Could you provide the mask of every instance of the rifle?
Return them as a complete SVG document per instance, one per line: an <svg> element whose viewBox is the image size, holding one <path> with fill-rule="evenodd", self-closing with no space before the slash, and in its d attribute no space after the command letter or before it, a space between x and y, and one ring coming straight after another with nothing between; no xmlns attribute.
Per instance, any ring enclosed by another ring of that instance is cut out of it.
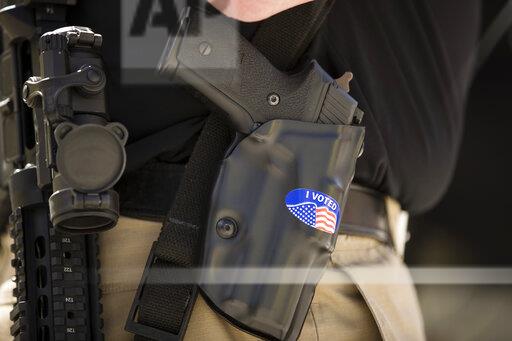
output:
<svg viewBox="0 0 512 341"><path fill-rule="evenodd" d="M4 158L3 176L10 176L8 182L12 209L11 222L12 250L15 256L12 264L16 272L14 295L17 301L11 313L12 326L11 333L16 340L103 340L100 302L97 233L115 226L119 215L119 197L112 188L124 171L126 156L124 148L128 135L126 128L120 124L110 122L106 109L105 91L106 77L99 50L103 37L84 27L64 27L66 7L75 4L75 0L28 1L0 2L0 24L3 30L3 45L1 69L2 83L0 90L1 134Z"/></svg>

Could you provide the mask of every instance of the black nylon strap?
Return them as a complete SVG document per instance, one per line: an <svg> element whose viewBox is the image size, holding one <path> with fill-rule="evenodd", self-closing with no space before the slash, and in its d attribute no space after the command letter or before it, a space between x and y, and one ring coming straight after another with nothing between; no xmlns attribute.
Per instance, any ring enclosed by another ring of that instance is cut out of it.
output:
<svg viewBox="0 0 512 341"><path fill-rule="evenodd" d="M179 248L185 253L188 246L179 246L176 242L176 233L186 233L185 230L193 230L204 224L207 217L211 193L220 165L225 153L231 142L232 134L223 116L213 113L208 119L187 166L184 177L177 193L174 204L169 214L169 228L163 228L156 251L156 257L170 261L180 258L172 248ZM191 258L184 266L189 266L193 263Z"/></svg>
<svg viewBox="0 0 512 341"><path fill-rule="evenodd" d="M190 310L195 300L195 284L185 285L166 284L166 278L172 278L172 268L188 268L194 266L200 256L205 224L207 217L211 193L219 167L225 152L230 145L232 136L227 124L219 115L213 114L209 117L188 164L168 217L151 254L156 260L151 264L146 283L141 288L137 323L146 326L170 333L168 339L182 339L188 320ZM319 0L292 9L272 17L260 26L253 39L254 44L277 68L288 70L296 64L310 43L326 16L334 0ZM150 340L139 335L135 340Z"/></svg>
<svg viewBox="0 0 512 341"><path fill-rule="evenodd" d="M185 170L185 165L181 164L172 164L165 162L154 160L139 169L126 173L118 183L115 188L119 194L120 200L120 210L122 215L142 219L146 219L163 222L164 221L173 202Z"/></svg>
<svg viewBox="0 0 512 341"><path fill-rule="evenodd" d="M188 268L195 265L200 254L203 230L201 227L205 224L211 193L219 167L224 155L232 140L232 134L225 120L218 114L213 114L209 117L197 142L176 195L173 204L154 249L155 262L152 266L141 299L138 317L139 323L169 332L175 335L179 335L186 315L187 308L194 303L193 290L193 284L187 285L166 284L168 278L172 278L172 268ZM136 336L137 340L145 340Z"/></svg>

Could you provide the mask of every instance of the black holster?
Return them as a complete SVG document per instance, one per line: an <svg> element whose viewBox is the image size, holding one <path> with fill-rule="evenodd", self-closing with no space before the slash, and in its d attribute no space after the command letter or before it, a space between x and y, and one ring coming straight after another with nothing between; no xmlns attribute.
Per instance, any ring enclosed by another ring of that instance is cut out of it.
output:
<svg viewBox="0 0 512 341"><path fill-rule="evenodd" d="M354 175L356 161L362 149L364 134L364 127L327 125L283 120L275 120L265 124L241 142L223 163L214 189L206 233L203 269L200 286L209 301L220 312L238 325L256 334L277 339L297 339L312 299L315 288L334 248L338 233L329 233L308 225L292 214L285 203L286 195L295 189L310 189L331 197L340 205L342 212L348 190ZM293 269L293 279L282 277L289 276L289 272L271 271L268 278L260 277L266 270ZM254 269L255 283L247 284L248 269ZM230 272L218 271L220 267L234 270ZM240 273L245 273L246 279L241 283Z"/></svg>

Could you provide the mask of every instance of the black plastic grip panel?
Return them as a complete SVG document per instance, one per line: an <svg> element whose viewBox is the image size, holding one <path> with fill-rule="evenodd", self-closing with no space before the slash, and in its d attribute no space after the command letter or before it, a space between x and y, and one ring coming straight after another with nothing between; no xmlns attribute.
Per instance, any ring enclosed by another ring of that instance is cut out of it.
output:
<svg viewBox="0 0 512 341"><path fill-rule="evenodd" d="M290 75L277 69L248 41L239 32L235 23L222 16L209 16L186 9L182 16L176 36L170 38L160 63L160 71L172 76L176 75L193 86L228 114L236 129L240 132L247 134L263 123L276 119L287 119L299 121L333 124L351 124L357 108L357 102L346 92L324 71L316 61L312 61L296 73ZM189 27L197 28L190 32Z"/></svg>

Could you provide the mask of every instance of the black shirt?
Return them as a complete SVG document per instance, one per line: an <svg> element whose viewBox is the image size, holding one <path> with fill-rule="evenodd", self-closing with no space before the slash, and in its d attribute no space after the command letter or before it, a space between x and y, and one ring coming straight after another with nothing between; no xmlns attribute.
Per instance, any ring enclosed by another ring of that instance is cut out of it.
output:
<svg viewBox="0 0 512 341"><path fill-rule="evenodd" d="M398 199L404 207L414 212L424 211L438 201L448 186L457 160L457 155L462 136L465 99L472 72L479 29L479 2L475 0L461 2L456 0L375 1L369 0L338 0L334 6L326 26L317 39L313 55L335 78L350 69L356 77L351 83L351 95L358 100L365 113L364 124L366 128L365 152L358 163L355 181L377 189Z"/></svg>
<svg viewBox="0 0 512 341"><path fill-rule="evenodd" d="M315 59L335 78L347 71L354 72L355 78L351 83L351 94L360 104L365 113L363 124L367 129L364 155L358 162L355 181L393 196L409 211L418 212L431 207L445 191L453 173L462 134L465 98L472 71L473 60L478 33L478 1L434 0L399 1L395 0L338 0L307 54ZM130 143L128 149L129 166L132 170L155 157L171 162L185 162L208 110L185 89L170 85L126 85L121 82L121 57L122 19L128 21L119 1L80 1L70 14L70 24L88 26L104 36L103 54L109 71L109 111L113 119L123 122L130 130ZM145 53L134 49L133 53Z"/></svg>

